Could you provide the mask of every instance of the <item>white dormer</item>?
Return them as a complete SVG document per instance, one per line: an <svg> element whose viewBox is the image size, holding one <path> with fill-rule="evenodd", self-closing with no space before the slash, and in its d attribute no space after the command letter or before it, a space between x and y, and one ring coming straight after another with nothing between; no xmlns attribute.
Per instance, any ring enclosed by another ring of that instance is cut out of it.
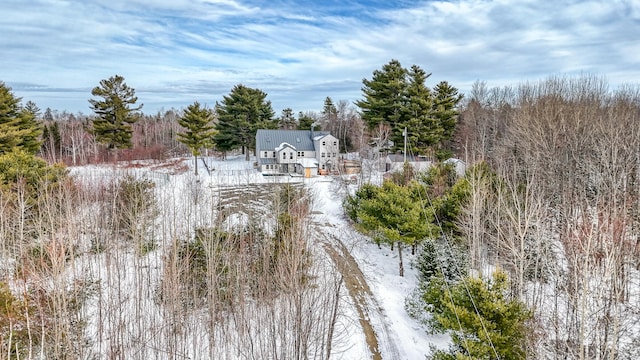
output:
<svg viewBox="0 0 640 360"><path fill-rule="evenodd" d="M287 143L282 143L275 149L276 155L276 162L282 164L295 164L297 161L297 152L296 148L292 145Z"/></svg>

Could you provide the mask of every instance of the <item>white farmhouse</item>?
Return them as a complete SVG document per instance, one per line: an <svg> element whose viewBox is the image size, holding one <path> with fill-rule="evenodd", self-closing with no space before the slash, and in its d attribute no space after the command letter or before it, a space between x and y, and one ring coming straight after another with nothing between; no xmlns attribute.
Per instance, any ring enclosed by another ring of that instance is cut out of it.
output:
<svg viewBox="0 0 640 360"><path fill-rule="evenodd" d="M265 175L298 174L307 177L326 174L337 168L339 153L339 140L326 131L301 130L271 130L259 129L256 134L256 154L258 169Z"/></svg>

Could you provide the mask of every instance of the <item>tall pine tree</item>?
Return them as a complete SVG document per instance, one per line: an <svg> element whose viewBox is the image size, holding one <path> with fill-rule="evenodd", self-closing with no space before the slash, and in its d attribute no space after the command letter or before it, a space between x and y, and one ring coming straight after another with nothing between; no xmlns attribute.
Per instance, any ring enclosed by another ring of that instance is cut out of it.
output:
<svg viewBox="0 0 640 360"><path fill-rule="evenodd" d="M195 168L195 175L198 176L198 158L201 154L201 150L213 146L213 138L217 132L213 123L214 117L213 113L209 108L202 107L197 101L188 106L183 115L177 122L186 130L177 134L179 141L187 146L194 156Z"/></svg>
<svg viewBox="0 0 640 360"><path fill-rule="evenodd" d="M407 89L406 116L405 122L399 126L407 129L410 150L414 152L418 152L422 149L426 149L436 144L441 140L443 132L437 121L433 116L432 112L433 104L433 98L430 90L425 83L427 79L431 74L426 74L426 72L416 65L413 65L409 72L409 81Z"/></svg>
<svg viewBox="0 0 640 360"><path fill-rule="evenodd" d="M108 79L100 80L100 86L93 88L91 94L103 100L89 99L90 107L97 116L94 120L90 133L95 136L97 141L106 145L109 150L123 149L132 147L133 124L140 119L138 111L142 108L142 104L135 107L138 98L135 95L135 90L127 85L122 76L116 75Z"/></svg>
<svg viewBox="0 0 640 360"><path fill-rule="evenodd" d="M457 107L464 95L458 94L458 89L452 86L447 81L443 81L434 87L433 115L438 121L442 130L442 140L449 140L453 136L457 122L458 112Z"/></svg>
<svg viewBox="0 0 640 360"><path fill-rule="evenodd" d="M266 100L267 94L260 90L247 87L241 84L237 84L231 91L229 95L223 97L222 101L216 104L215 110L217 114L218 120L216 127L218 133L215 137L215 142L218 149L224 151L235 149L241 147L246 157L247 161L250 157L250 151L255 149L255 136L258 129L276 129L278 126L278 121L273 119L275 113L272 108L271 102Z"/></svg>
<svg viewBox="0 0 640 360"><path fill-rule="evenodd" d="M37 122L33 113L23 108L20 104L20 98L14 96L10 88L0 81L0 154L11 152L15 149L20 149L30 154L34 154L40 149L40 137L42 133L42 129Z"/></svg>
<svg viewBox="0 0 640 360"><path fill-rule="evenodd" d="M293 130L296 129L297 123L296 125L296 120L293 114L293 110L290 108L286 108L282 110L282 113L278 121L279 125L279 129L289 130Z"/></svg>
<svg viewBox="0 0 640 360"><path fill-rule="evenodd" d="M457 94L457 89L443 81L431 91L424 83L430 75L415 64L407 71L397 60L393 60L378 70L374 70L372 80L364 79L362 88L364 99L355 102L361 110L361 116L371 130L382 124L391 127L391 134L390 138L394 143L396 149L400 149L404 142L404 128L407 128L410 150L416 152L426 152L431 149L440 147L453 136L458 114L457 106L463 96Z"/></svg>
<svg viewBox="0 0 640 360"><path fill-rule="evenodd" d="M362 88L364 99L354 102L362 111L361 117L371 130L380 124L387 124L393 128L393 134L392 139L397 143L402 143L402 141L398 142L398 135L402 138L402 129L399 129L398 125L404 122L406 110L407 70L403 68L399 61L394 59L387 64L383 66L381 70L374 70L372 80L363 79L363 86Z"/></svg>

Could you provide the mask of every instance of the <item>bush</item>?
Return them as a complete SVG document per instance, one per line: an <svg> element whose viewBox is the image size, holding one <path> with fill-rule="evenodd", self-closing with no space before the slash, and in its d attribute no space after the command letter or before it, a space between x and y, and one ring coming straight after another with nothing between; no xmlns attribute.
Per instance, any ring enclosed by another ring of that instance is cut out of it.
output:
<svg viewBox="0 0 640 360"><path fill-rule="evenodd" d="M131 175L128 175L121 180L113 185L112 191L114 198L115 209L113 209L114 225L125 238L127 240L136 242L137 250L142 254L149 252L155 248L155 241L150 236L149 231L152 227L152 222L157 214L155 192L155 184L150 180L144 178L139 179Z"/></svg>
<svg viewBox="0 0 640 360"><path fill-rule="evenodd" d="M67 170L61 165L57 164L52 166L48 166L46 161L26 152L19 150L0 155L0 187L4 190L14 192L18 190L24 190L30 200L35 201L40 193L50 187L60 183L67 176Z"/></svg>
<svg viewBox="0 0 640 360"><path fill-rule="evenodd" d="M0 282L0 354L9 355L9 358L25 358L29 348L37 344L37 334L39 332L32 328L33 333L31 335L28 321L31 311L25 303L13 295L8 286L5 282Z"/></svg>

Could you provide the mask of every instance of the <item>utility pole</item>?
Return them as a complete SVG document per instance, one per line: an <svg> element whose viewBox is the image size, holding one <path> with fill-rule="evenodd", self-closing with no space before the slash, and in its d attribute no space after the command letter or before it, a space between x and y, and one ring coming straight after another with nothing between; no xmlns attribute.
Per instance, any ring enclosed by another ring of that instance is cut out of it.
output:
<svg viewBox="0 0 640 360"><path fill-rule="evenodd" d="M404 140L404 163L408 162L407 161L407 128L405 127L403 132Z"/></svg>

